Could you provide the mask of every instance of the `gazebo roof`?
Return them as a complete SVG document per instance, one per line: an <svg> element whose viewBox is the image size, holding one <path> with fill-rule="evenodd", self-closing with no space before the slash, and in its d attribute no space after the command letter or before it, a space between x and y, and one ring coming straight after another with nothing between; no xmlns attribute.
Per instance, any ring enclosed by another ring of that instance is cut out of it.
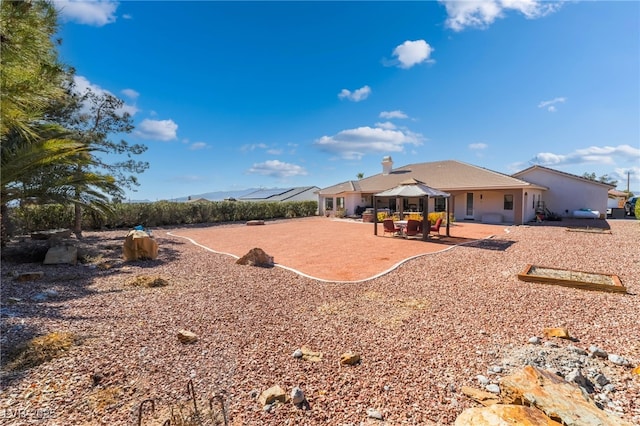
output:
<svg viewBox="0 0 640 426"><path fill-rule="evenodd" d="M403 182L400 185L382 192L374 194L377 197L420 197L424 196L435 197L442 197L446 198L451 197L449 193L432 188L419 181L412 179Z"/></svg>

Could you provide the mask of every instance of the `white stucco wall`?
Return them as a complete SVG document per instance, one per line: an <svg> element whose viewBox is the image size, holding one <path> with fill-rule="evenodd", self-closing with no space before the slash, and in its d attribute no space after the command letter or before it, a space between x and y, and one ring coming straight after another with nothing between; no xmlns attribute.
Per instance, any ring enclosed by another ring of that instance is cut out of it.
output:
<svg viewBox="0 0 640 426"><path fill-rule="evenodd" d="M473 191L473 213L472 218L474 221L491 223L495 222L504 223L515 223L516 204L520 201L522 191L518 189L516 190L500 190L492 191L488 190L480 191ZM455 202L454 217L456 221L462 221L471 219L467 215L467 192L455 194ZM509 194L513 195L513 210L504 210L504 194Z"/></svg>
<svg viewBox="0 0 640 426"><path fill-rule="evenodd" d="M565 217L571 217L574 210L577 210L586 208L599 211L602 214L606 214L609 187L603 185L542 169L533 169L518 176L521 179L542 186L550 188L542 194L542 200L545 202L546 208L553 212Z"/></svg>

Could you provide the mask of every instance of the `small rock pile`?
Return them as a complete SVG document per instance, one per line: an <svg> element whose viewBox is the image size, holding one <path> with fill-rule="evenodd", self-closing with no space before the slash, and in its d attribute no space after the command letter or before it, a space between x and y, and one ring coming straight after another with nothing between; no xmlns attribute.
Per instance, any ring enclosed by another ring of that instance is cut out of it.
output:
<svg viewBox="0 0 640 426"><path fill-rule="evenodd" d="M530 338L527 345L513 349L504 357L499 365L488 366L486 375L477 375L476 379L482 390L462 386L461 392L488 408L475 408L467 410L460 415L456 421L456 426L489 424L482 420L501 415L536 419L540 413L530 413L530 408L535 408L544 413L553 413L553 420L562 421L558 424L570 424L572 414L567 414L564 419L557 414L562 411L557 407L550 409L539 406L545 398L549 399L548 403L561 405L565 403L573 406L574 414L580 418L580 413L576 407L581 406L592 418L601 417L605 423L593 423L598 424L625 425L629 424L618 418L625 413L624 407L632 406L632 402L626 400L615 392L625 385L632 375L640 375L640 367L631 370L632 362L617 354L610 354L594 344L585 349L576 345L577 339L570 337L567 329L544 329L544 340L536 336ZM517 405L528 405L527 409L512 407L492 407L497 404L511 404L515 401ZM569 397L570 403L563 400Z"/></svg>

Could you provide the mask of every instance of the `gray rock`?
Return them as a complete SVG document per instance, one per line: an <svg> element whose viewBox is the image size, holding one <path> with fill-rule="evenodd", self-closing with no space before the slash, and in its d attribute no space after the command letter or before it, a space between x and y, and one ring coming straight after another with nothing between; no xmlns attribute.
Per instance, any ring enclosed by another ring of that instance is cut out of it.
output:
<svg viewBox="0 0 640 426"><path fill-rule="evenodd" d="M263 411L268 413L272 411L275 405L276 404L267 404L263 406Z"/></svg>
<svg viewBox="0 0 640 426"><path fill-rule="evenodd" d="M588 355L588 352L585 350L581 348L577 347L573 345L569 345L565 348L568 350L579 355Z"/></svg>
<svg viewBox="0 0 640 426"><path fill-rule="evenodd" d="M541 344L541 339L539 337L535 336L529 338L528 343L532 344L536 344L537 345Z"/></svg>
<svg viewBox="0 0 640 426"><path fill-rule="evenodd" d="M609 384L610 381L609 380L604 374L598 374L594 379L595 383L601 387L605 386L605 385Z"/></svg>
<svg viewBox="0 0 640 426"><path fill-rule="evenodd" d="M615 392L616 390L615 385L608 383L603 387L603 391L606 393L608 393Z"/></svg>
<svg viewBox="0 0 640 426"><path fill-rule="evenodd" d="M609 354L605 351L594 345L593 345L589 347L589 351L593 357L607 358Z"/></svg>
<svg viewBox="0 0 640 426"><path fill-rule="evenodd" d="M592 383L584 376L580 370L572 370L565 378L566 382L574 383L584 389L587 393L592 394L594 391L594 387Z"/></svg>
<svg viewBox="0 0 640 426"><path fill-rule="evenodd" d="M546 347L555 348L559 348L559 345L557 343L548 341L544 343L545 348Z"/></svg>
<svg viewBox="0 0 640 426"><path fill-rule="evenodd" d="M481 375L477 375L476 378L481 385L487 385L491 382L490 381L486 376Z"/></svg>
<svg viewBox="0 0 640 426"><path fill-rule="evenodd" d="M297 349L293 352L292 356L295 358L299 359L303 357L303 353L301 349Z"/></svg>
<svg viewBox="0 0 640 426"><path fill-rule="evenodd" d="M491 367L490 366L490 371L494 373L502 373L503 371L503 367L495 365Z"/></svg>
<svg viewBox="0 0 640 426"><path fill-rule="evenodd" d="M484 388L489 392L497 394L500 394L500 389L499 385L495 384L489 384Z"/></svg>
<svg viewBox="0 0 640 426"><path fill-rule="evenodd" d="M614 354L609 354L608 356L608 360L613 363L617 365L624 366L628 365L629 363L626 359L621 356Z"/></svg>
<svg viewBox="0 0 640 426"><path fill-rule="evenodd" d="M305 401L305 397L304 393L302 389L296 386L292 389L291 394L291 400L294 405L298 405L303 403Z"/></svg>
<svg viewBox="0 0 640 426"><path fill-rule="evenodd" d="M372 408L368 408L366 411L368 417L371 418L379 420L383 420L383 415L377 410Z"/></svg>

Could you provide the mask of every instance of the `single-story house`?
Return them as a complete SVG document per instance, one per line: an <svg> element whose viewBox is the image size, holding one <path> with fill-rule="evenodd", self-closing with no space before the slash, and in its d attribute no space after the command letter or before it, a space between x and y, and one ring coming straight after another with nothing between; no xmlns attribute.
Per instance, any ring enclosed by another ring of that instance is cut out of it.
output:
<svg viewBox="0 0 640 426"><path fill-rule="evenodd" d="M382 162L382 173L358 180L343 182L318 191L319 213L324 214L343 209L347 215L357 214L367 207L372 207L373 195L394 187L409 179L414 179L428 186L451 194L449 200L451 213L456 221L471 220L486 223L505 223L522 224L535 220L537 212L552 212L565 217L572 216L574 210L581 209L599 210L602 214L606 213L607 192L612 186L544 167L534 166L511 176L473 165L453 160L419 163L394 168L392 158L386 155ZM393 211L443 212L446 208L446 200L442 198L428 198L429 206L424 206L421 198L402 200L403 206L396 206L397 198L378 200L378 208L387 208Z"/></svg>

